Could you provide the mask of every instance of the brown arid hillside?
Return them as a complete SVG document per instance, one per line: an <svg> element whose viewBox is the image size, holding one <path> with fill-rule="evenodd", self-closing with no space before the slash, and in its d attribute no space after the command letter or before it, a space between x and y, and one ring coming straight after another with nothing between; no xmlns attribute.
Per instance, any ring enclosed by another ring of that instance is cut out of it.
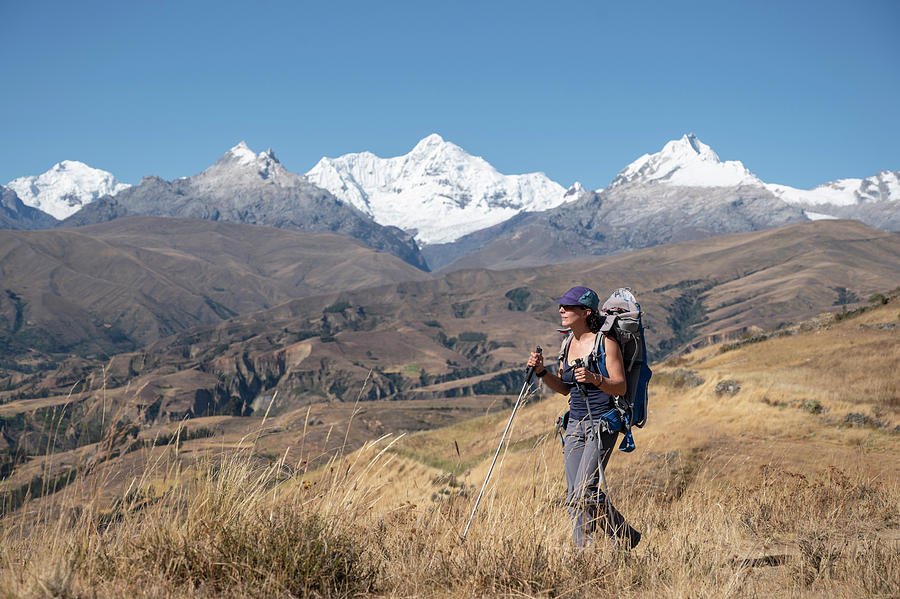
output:
<svg viewBox="0 0 900 599"><path fill-rule="evenodd" d="M135 349L162 338L199 325L210 325L241 314L264 309L294 298L397 281L426 279L430 276L389 254L377 252L343 236L192 219L175 219L140 216L72 229L36 231L0 231L0 346L6 366L52 364L60 355L101 356Z"/></svg>
<svg viewBox="0 0 900 599"><path fill-rule="evenodd" d="M661 358L685 347L788 324L824 311L865 300L873 293L893 288L900 279L900 237L851 221L820 221L760 232L723 236L568 264L504 271L472 270L431 277L389 256L348 243L344 238L238 225L145 217L115 221L71 232L10 233L5 239L10 248L1 260L5 292L0 295L0 385L20 396L64 392L88 370L103 368L111 354L137 350L128 372L145 375L164 361L170 368L232 369L235 359L254 371L256 356L271 364L302 360L303 380L291 387L346 401L343 389L356 386L371 369L375 376L371 400L425 384L501 371L519 362L524 351L545 340L557 318L553 299L571 285L588 283L603 294L623 285L633 288L644 306L651 354ZM347 385L321 385L339 371ZM288 365L263 375L283 380Z"/></svg>
<svg viewBox="0 0 900 599"><path fill-rule="evenodd" d="M559 343L555 327L558 317L554 298L571 285L586 282L604 294L620 286L631 286L644 306L649 351L657 358L710 342L791 324L823 312L863 304L875 293L894 288L900 280L900 237L848 221L805 224L752 234L740 234L655 248L600 260L511 271L463 270L436 278L333 293L290 301L271 309L232 318L214 326L195 328L150 345L124 369L140 377L187 367L218 375L217 406L237 397L242 407L278 389L282 397L277 409L313 401L352 401L365 379L370 379L363 399L417 399L508 392L516 387L515 374L528 350L539 344L554 354ZM123 374L116 387L130 379Z"/></svg>
<svg viewBox="0 0 900 599"><path fill-rule="evenodd" d="M133 596L138 597L465 596L552 597L614 594L625 597L894 597L900 587L900 415L900 305L895 295L881 295L859 310L846 310L698 349L655 365L648 425L636 433L637 451L615 454L608 469L611 497L644 537L631 552L600 542L580 552L572 548L568 519L561 502L564 490L560 443L552 427L566 400L534 388L516 417L465 542L459 539L510 414L509 395L476 409L471 399L445 398L429 406L482 412L450 426L406 435L389 434L401 412L374 414L364 402L314 406L275 416L245 418L239 428L206 419L207 434L188 424L157 432L154 443L137 434L135 451L115 454L116 420L109 414L97 432L105 455L64 480L53 476L63 455L44 457L42 471L62 489L41 499L27 499L5 517L0 555L0 588L5 596ZM361 421L372 427L361 450L341 452L314 468L323 447L311 431L325 427L339 445L358 433Z"/></svg>
<svg viewBox="0 0 900 599"><path fill-rule="evenodd" d="M354 325L395 330L404 325L436 336L436 329L448 327L444 334L449 338L463 330L480 331L500 342L514 342L518 352L538 341L558 318L554 299L572 284L589 284L602 295L623 286L632 287L645 308L651 352L660 357L689 343L700 343L789 324L842 305L864 301L874 293L893 288L900 279L900 235L879 231L853 221L820 221L753 233L735 234L653 248L612 257L516 270L469 270L450 273L431 280L407 282L301 299L266 311L231 319L227 325L165 340L175 345L206 336L224 339L252 335L262 327L270 328L337 315L330 331L339 341L343 329L339 317L354 321Z"/></svg>

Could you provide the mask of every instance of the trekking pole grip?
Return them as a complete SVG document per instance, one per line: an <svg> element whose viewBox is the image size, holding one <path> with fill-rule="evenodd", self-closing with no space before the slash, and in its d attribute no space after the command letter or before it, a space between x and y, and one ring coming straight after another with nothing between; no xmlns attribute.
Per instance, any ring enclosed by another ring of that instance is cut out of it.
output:
<svg viewBox="0 0 900 599"><path fill-rule="evenodd" d="M530 381L534 373L535 367L531 366L526 369L526 383ZM534 353L541 354L542 356L542 350L541 346L536 346Z"/></svg>
<svg viewBox="0 0 900 599"><path fill-rule="evenodd" d="M577 358L574 363L575 368L586 368L583 358ZM578 388L587 402L587 398L583 384L576 381Z"/></svg>

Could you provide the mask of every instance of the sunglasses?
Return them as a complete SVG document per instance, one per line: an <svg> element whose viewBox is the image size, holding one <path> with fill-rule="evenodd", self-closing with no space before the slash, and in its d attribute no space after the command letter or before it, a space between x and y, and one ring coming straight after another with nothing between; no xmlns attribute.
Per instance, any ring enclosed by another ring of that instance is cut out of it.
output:
<svg viewBox="0 0 900 599"><path fill-rule="evenodd" d="M583 306L579 305L562 305L561 303L560 307L564 310L569 311L582 310L587 309Z"/></svg>

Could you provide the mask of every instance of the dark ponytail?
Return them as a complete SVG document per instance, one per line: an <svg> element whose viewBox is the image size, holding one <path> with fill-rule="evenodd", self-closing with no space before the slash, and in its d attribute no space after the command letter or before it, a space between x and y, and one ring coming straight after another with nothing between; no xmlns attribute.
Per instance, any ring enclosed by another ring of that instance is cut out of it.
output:
<svg viewBox="0 0 900 599"><path fill-rule="evenodd" d="M603 324L604 320L601 316L592 310L591 311L586 318L586 323L592 333L596 333L599 332Z"/></svg>

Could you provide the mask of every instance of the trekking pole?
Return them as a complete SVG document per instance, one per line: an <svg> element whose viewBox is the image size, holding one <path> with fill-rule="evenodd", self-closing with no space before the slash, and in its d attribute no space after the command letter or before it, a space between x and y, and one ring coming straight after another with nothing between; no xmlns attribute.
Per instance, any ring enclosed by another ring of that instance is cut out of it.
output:
<svg viewBox="0 0 900 599"><path fill-rule="evenodd" d="M600 437L600 431L595 426L585 388L580 384L576 382L578 388L584 399L591 425L591 429L595 436L598 452L598 469L599 477L605 499L610 525L615 530L615 525L612 512L612 507L609 498L609 493L603 465L603 459L604 453ZM575 360L575 368L584 368L585 366L582 357ZM598 495L600 488L598 487Z"/></svg>
<svg viewBox="0 0 900 599"><path fill-rule="evenodd" d="M534 367L528 367L526 371L526 379L515 404L511 415L505 429L482 486L465 529L461 537L461 541L465 541L468 531L485 490L488 481L500 452L504 441L521 401L534 373ZM542 348L539 346L535 349L535 353L542 354Z"/></svg>

